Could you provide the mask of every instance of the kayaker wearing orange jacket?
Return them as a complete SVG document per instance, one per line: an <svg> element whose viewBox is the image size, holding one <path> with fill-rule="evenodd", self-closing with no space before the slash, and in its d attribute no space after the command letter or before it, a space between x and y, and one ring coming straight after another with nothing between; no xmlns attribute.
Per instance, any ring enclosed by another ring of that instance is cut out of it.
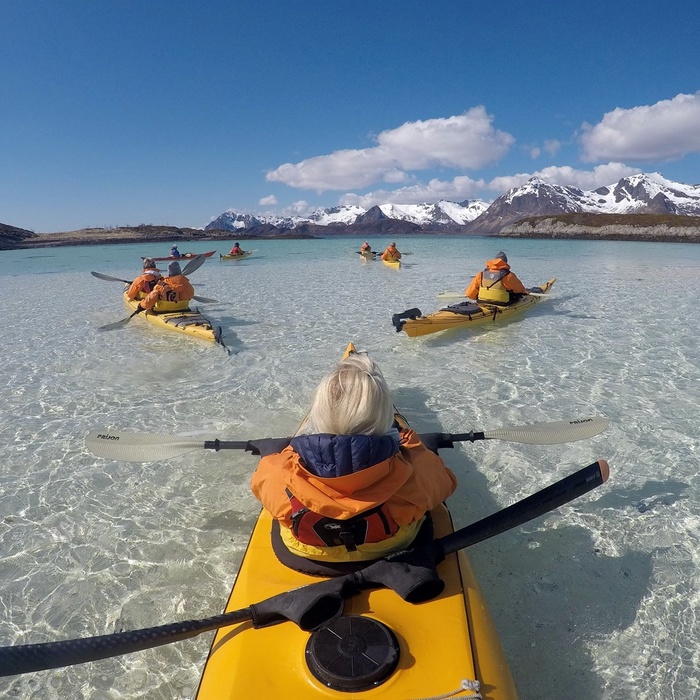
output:
<svg viewBox="0 0 700 700"><path fill-rule="evenodd" d="M372 560L406 547L414 540L424 522L426 513L452 494L456 487L456 478L437 454L427 449L412 429L398 430L394 427L394 412L390 392L378 366L365 353L354 353L341 362L317 387L311 409L300 431L282 451L262 457L251 479L252 491L278 523L282 542L292 554L321 562L352 562Z"/></svg>
<svg viewBox="0 0 700 700"><path fill-rule="evenodd" d="M244 254L245 251L242 250L238 242L237 241L229 252L229 255L235 256Z"/></svg>
<svg viewBox="0 0 700 700"><path fill-rule="evenodd" d="M155 261L151 258L144 258L143 263L143 273L133 281L126 293L129 299L142 299L153 290L156 284L162 277L160 270L157 269Z"/></svg>
<svg viewBox="0 0 700 700"><path fill-rule="evenodd" d="M527 290L515 274L511 272L505 253L501 251L496 254L495 259L486 261L486 269L476 274L465 291L465 296L471 299L475 299L495 305L506 306L517 301L524 295L528 294Z"/></svg>
<svg viewBox="0 0 700 700"><path fill-rule="evenodd" d="M189 306L189 301L194 295L194 289L186 276L182 275L180 264L172 261L168 266L168 276L161 279L150 293L138 303L137 312L148 310L154 310L155 312L166 311L186 310Z"/></svg>
<svg viewBox="0 0 700 700"><path fill-rule="evenodd" d="M396 247L395 242L391 242L382 254L381 257L382 260L391 261L396 261L401 259L401 254Z"/></svg>

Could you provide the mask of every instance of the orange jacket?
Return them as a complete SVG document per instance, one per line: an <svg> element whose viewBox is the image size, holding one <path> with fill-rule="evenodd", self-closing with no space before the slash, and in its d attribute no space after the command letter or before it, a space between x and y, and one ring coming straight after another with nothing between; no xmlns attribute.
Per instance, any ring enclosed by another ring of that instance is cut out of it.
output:
<svg viewBox="0 0 700 700"><path fill-rule="evenodd" d="M229 255L239 255L244 253L244 251L239 247L241 246L235 246L229 251Z"/></svg>
<svg viewBox="0 0 700 700"><path fill-rule="evenodd" d="M515 274L510 271L510 265L499 258L486 261L486 269L490 271L496 271L507 270L508 272L500 281L504 289L516 294L527 294L527 290ZM477 299L482 280L482 272L478 272L474 277L465 291L465 296L471 299Z"/></svg>
<svg viewBox="0 0 700 700"><path fill-rule="evenodd" d="M381 256L381 260L401 260L401 254L395 246L388 246Z"/></svg>
<svg viewBox="0 0 700 700"><path fill-rule="evenodd" d="M126 293L128 298L133 300L138 298L142 298L150 293L153 289L155 285L162 277L159 271L155 270L148 270L134 280Z"/></svg>
<svg viewBox="0 0 700 700"><path fill-rule="evenodd" d="M455 491L457 483L454 475L437 455L426 448L412 430L401 431L401 438L398 453L378 463L343 476L329 477L316 476L305 468L299 455L290 445L281 452L263 457L251 478L251 487L254 494L262 503L266 510L286 528L291 528L292 505L285 489L289 489L306 508L325 517L343 520L384 503L396 523L401 526L420 520L426 512L435 507Z"/></svg>
<svg viewBox="0 0 700 700"><path fill-rule="evenodd" d="M165 277L160 280L153 290L139 304L144 308L151 311L158 301L178 302L190 300L194 295L194 290L188 279L183 275L178 275L171 277Z"/></svg>

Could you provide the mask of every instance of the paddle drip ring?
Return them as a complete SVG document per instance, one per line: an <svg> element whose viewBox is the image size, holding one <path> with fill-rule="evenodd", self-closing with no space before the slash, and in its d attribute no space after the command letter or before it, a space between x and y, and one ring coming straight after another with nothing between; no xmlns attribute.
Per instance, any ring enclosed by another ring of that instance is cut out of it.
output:
<svg viewBox="0 0 700 700"><path fill-rule="evenodd" d="M305 654L308 667L315 678L325 685L336 690L348 692L366 690L379 685L387 680L395 670L399 660L399 646L395 635L389 627L375 619L354 615L336 617L312 633L307 644Z"/></svg>

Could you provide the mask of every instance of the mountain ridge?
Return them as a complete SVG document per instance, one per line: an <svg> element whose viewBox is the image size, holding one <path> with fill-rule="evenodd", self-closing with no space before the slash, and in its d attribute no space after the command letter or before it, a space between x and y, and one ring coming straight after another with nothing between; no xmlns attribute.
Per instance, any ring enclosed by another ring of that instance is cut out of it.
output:
<svg viewBox="0 0 700 700"><path fill-rule="evenodd" d="M554 237L559 234L587 238L586 228L600 228L601 222L593 223L596 216L654 215L696 219L700 216L700 185L689 185L668 180L658 173L628 176L613 184L587 191L570 186L553 185L536 176L498 197L490 205L481 200L414 204L382 204L366 209L357 205L344 205L315 210L308 217L253 214L229 210L212 221L204 228L180 228L172 226L145 225L42 234L0 223L0 250L6 249L66 245L172 240L210 240L240 238L317 238L338 235L365 237L378 234L395 237L414 234L451 235L506 235ZM688 233L687 221L678 224L634 223L634 227L663 225L658 240L676 240L675 236L679 231L683 240L695 240L695 234ZM575 223L559 221L554 224L544 219L567 215L585 216ZM610 235L630 239L630 231L621 234L618 223L610 229ZM604 237L604 232L597 230L594 237ZM651 228L644 238L654 237ZM515 229L519 222L529 222Z"/></svg>
<svg viewBox="0 0 700 700"><path fill-rule="evenodd" d="M371 220L377 223L386 219L418 225L421 233L455 233L477 235L497 234L504 227L527 217L573 213L608 214L643 213L674 214L685 216L700 216L700 185L688 185L671 181L657 173L628 176L611 185L587 191L573 187L551 184L537 176L501 195L488 205L481 200L454 202L443 200L433 204L428 203L413 205L381 204L366 210L356 205L317 209L307 217L281 217L277 215L251 215L228 210L208 224L205 229L228 230L240 236L246 232L252 217L256 225L269 224L281 230L294 230L308 224L325 228L326 234L351 233L358 224L364 224ZM395 225L393 231L416 232L415 228Z"/></svg>

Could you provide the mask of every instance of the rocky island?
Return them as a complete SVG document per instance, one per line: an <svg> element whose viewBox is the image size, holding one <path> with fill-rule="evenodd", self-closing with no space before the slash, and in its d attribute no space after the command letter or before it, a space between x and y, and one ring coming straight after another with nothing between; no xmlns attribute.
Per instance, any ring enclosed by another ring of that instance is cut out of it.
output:
<svg viewBox="0 0 700 700"><path fill-rule="evenodd" d="M665 214L601 214L571 213L546 216L529 217L504 227L497 235L505 237L562 239L579 239L700 243L700 217Z"/></svg>

